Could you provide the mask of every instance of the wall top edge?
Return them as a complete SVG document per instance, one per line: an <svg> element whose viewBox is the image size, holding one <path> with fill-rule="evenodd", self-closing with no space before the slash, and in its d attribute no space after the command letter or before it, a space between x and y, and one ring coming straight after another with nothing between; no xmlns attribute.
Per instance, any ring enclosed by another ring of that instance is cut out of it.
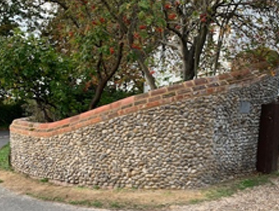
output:
<svg viewBox="0 0 279 211"><path fill-rule="evenodd" d="M41 137L46 137L68 132L90 125L116 117L139 111L140 110L146 109L181 100L186 98L197 97L205 95L211 95L222 92L228 92L233 87L242 87L267 78L268 77L278 75L278 69L273 71L268 70L264 71L246 69L241 71L226 73L220 75L196 79L179 83L166 87L164 87L141 94L122 99L118 101L97 108L59 121L48 123L41 123L28 121L28 118L15 119L10 126L11 133L19 133L25 135L29 135Z"/></svg>

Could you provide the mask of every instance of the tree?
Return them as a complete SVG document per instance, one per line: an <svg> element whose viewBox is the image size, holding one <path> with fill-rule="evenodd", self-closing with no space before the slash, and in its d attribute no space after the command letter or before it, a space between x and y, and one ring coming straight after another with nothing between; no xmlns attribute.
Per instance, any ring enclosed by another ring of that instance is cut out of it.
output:
<svg viewBox="0 0 279 211"><path fill-rule="evenodd" d="M273 46L278 42L278 11L279 1L247 0L208 0L200 1L194 0L190 1L180 0L176 0L168 1L155 1L161 5L161 11L156 11L163 13L166 25L165 32L162 41L163 44L171 47L174 51L179 52L183 65L182 71L184 80L189 80L196 76L201 64L205 64L201 68L208 66L212 69L214 74L219 67L219 61L221 52L228 49L232 50L231 46L225 43L226 35L233 33L236 40L245 36L245 40L241 43L246 49L248 45L254 46L261 44L259 41L264 41ZM252 39L252 43L247 41ZM175 38L170 40L170 37Z"/></svg>
<svg viewBox="0 0 279 211"><path fill-rule="evenodd" d="M111 21L118 25L120 30L124 35L123 43L128 46L127 50L133 52L140 67L144 73L151 88L156 88L154 79L150 73L150 64L147 63L151 55L160 43L173 49L181 57L182 66L183 80L189 80L198 75L198 70L208 68L215 74L220 67L220 56L224 56L228 51L232 56L233 50L238 51L241 49L233 49L231 44L227 39L236 40L242 40L241 48L247 48L248 44L252 48L259 44L259 40L264 41L268 40L268 45L276 46L278 39L278 1L248 0L209 0L199 1L171 0L155 1L147 0L115 1L112 3L105 0L93 0L89 1L74 1L76 5L80 2L86 10L79 10L79 17L92 21L96 14L101 14ZM68 12L70 7L64 2L57 0L56 3L63 5L65 10ZM78 23L74 15L70 15L71 19ZM91 13L92 6L94 7L96 12ZM252 39L252 43L247 41Z"/></svg>
<svg viewBox="0 0 279 211"><path fill-rule="evenodd" d="M67 1L63 0L41 0L40 3L52 2L58 5L57 14L55 19L50 26L51 32L46 34L51 37L61 51L72 58L75 62L77 70L83 80L88 80L87 90L94 89L95 94L91 101L89 108L95 108L99 103L102 93L107 85L115 82L111 80L129 72L124 73L127 66L131 67L137 65L144 74L148 83L152 89L156 88L155 81L150 68L152 63L151 55L157 50L160 45L170 47L180 56L182 63L183 80L189 80L196 76L200 68L209 67L215 73L219 66L220 57L224 51L232 48L225 40L227 35L233 32L234 37L257 38L264 41L265 35L259 31L274 31L272 39L275 45L278 37L276 25L278 5L278 1L246 0L217 0L211 1L207 0L201 1L169 0L156 1L146 0L125 0L121 1L93 0L88 1L82 0ZM258 45L255 41L250 45ZM243 47L248 46L247 41Z"/></svg>
<svg viewBox="0 0 279 211"><path fill-rule="evenodd" d="M97 87L96 92L89 106L90 109L96 107L101 97L102 92L108 83L115 75L118 71L125 71L128 62L133 66L136 62L144 74L149 84L153 89L156 88L155 81L146 63L149 55L159 43L152 34L154 34L151 23L144 25L139 25L137 21L145 15L140 13L143 6L138 2L134 4L130 1L113 2L93 0L91 1L73 1L69 2L63 1L52 1L60 5L60 11L63 11L56 18L53 23L57 23L54 28L52 24L52 34L56 35L56 39L58 38L62 44L61 48L74 58L81 63L78 67L81 74L91 76Z"/></svg>
<svg viewBox="0 0 279 211"><path fill-rule="evenodd" d="M43 112L45 121L53 121L70 115L73 109L77 109L78 104L76 100L72 97L75 90L79 88L71 68L71 61L56 52L54 48L46 41L33 36L25 37L20 33L16 33L14 36L0 39L0 63L1 67L0 76L1 86L10 93L13 98L24 100L34 100L39 110Z"/></svg>

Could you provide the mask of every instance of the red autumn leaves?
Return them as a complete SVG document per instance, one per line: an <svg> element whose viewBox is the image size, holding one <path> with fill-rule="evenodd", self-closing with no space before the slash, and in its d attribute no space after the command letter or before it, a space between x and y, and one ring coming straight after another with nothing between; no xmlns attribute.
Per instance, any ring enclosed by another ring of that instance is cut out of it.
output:
<svg viewBox="0 0 279 211"><path fill-rule="evenodd" d="M171 3L167 3L164 5L164 9L170 14L167 15L168 20L175 20L177 18L177 14L173 12L168 12L169 11L175 11L171 9L173 9L181 5L180 2L181 1L176 1L172 4ZM201 15L200 13L200 19L201 23L206 23L208 18L207 19L207 15L206 13L202 13ZM176 29L180 29L178 28L176 27Z"/></svg>
<svg viewBox="0 0 279 211"><path fill-rule="evenodd" d="M168 14L168 19L170 20L174 20L176 18L176 14L174 13L170 13L172 14ZM169 3L168 3L164 5L164 7L167 11L168 10L172 9L172 5Z"/></svg>
<svg viewBox="0 0 279 211"><path fill-rule="evenodd" d="M98 21L94 20L92 21L92 25L96 25L105 23L106 21L102 16Z"/></svg>
<svg viewBox="0 0 279 211"><path fill-rule="evenodd" d="M172 8L172 5L170 3L166 3L164 6L164 8L168 10ZM174 4L175 7L178 7L180 5L180 1L175 1Z"/></svg>
<svg viewBox="0 0 279 211"><path fill-rule="evenodd" d="M80 0L83 4L87 4L89 2L86 0Z"/></svg>
<svg viewBox="0 0 279 211"><path fill-rule="evenodd" d="M110 50L110 54L114 54L114 52L115 52L113 47L110 47L109 52Z"/></svg>
<svg viewBox="0 0 279 211"><path fill-rule="evenodd" d="M177 16L175 13L172 13L168 15L168 19L171 20L175 20Z"/></svg>
<svg viewBox="0 0 279 211"><path fill-rule="evenodd" d="M207 21L207 14L203 13L204 14L200 14L200 20L203 24L204 23Z"/></svg>
<svg viewBox="0 0 279 211"><path fill-rule="evenodd" d="M170 4L168 2L166 5L165 3L165 7L164 5L165 9L167 9L167 10L172 8Z"/></svg>
<svg viewBox="0 0 279 211"><path fill-rule="evenodd" d="M141 50L141 46L138 44L133 43L131 46L131 48L139 50Z"/></svg>
<svg viewBox="0 0 279 211"><path fill-rule="evenodd" d="M131 46L132 49L136 49L141 50L141 48L140 44L133 43ZM141 37L139 33L137 32L136 31L133 35L134 39L139 40ZM148 28L144 25L140 25L139 28L140 29L142 30Z"/></svg>
<svg viewBox="0 0 279 211"><path fill-rule="evenodd" d="M140 25L139 28L141 30L146 29L148 27L145 25Z"/></svg>

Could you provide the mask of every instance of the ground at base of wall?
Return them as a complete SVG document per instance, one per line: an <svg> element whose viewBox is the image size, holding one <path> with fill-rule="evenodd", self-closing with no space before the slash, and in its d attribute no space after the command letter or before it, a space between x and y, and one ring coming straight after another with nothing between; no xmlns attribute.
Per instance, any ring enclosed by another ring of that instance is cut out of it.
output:
<svg viewBox="0 0 279 211"><path fill-rule="evenodd" d="M263 184L270 183L270 178L274 177L279 178L279 174L267 175L261 175L257 174L244 178L224 183L204 189L194 190L148 190L125 189L103 190L96 188L92 190L82 187L59 186L50 183L46 180L34 180L25 175L12 172L0 171L0 176L1 186L21 194L25 194L45 200L62 202L82 206L86 206L102 208L115 209L151 210L163 210L178 206L209 200L217 199L221 197L230 196L240 190L241 190Z"/></svg>

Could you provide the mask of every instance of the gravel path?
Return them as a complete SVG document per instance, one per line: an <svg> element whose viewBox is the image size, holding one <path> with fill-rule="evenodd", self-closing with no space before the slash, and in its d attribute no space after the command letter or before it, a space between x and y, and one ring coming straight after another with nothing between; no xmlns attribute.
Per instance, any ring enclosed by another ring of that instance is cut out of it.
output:
<svg viewBox="0 0 279 211"><path fill-rule="evenodd" d="M231 197L226 198L222 198L216 201L206 202L194 205L180 206L175 206L171 207L170 211L243 211L279 211L279 179L272 180L272 184L267 184L263 186L254 187L254 188L239 192Z"/></svg>

